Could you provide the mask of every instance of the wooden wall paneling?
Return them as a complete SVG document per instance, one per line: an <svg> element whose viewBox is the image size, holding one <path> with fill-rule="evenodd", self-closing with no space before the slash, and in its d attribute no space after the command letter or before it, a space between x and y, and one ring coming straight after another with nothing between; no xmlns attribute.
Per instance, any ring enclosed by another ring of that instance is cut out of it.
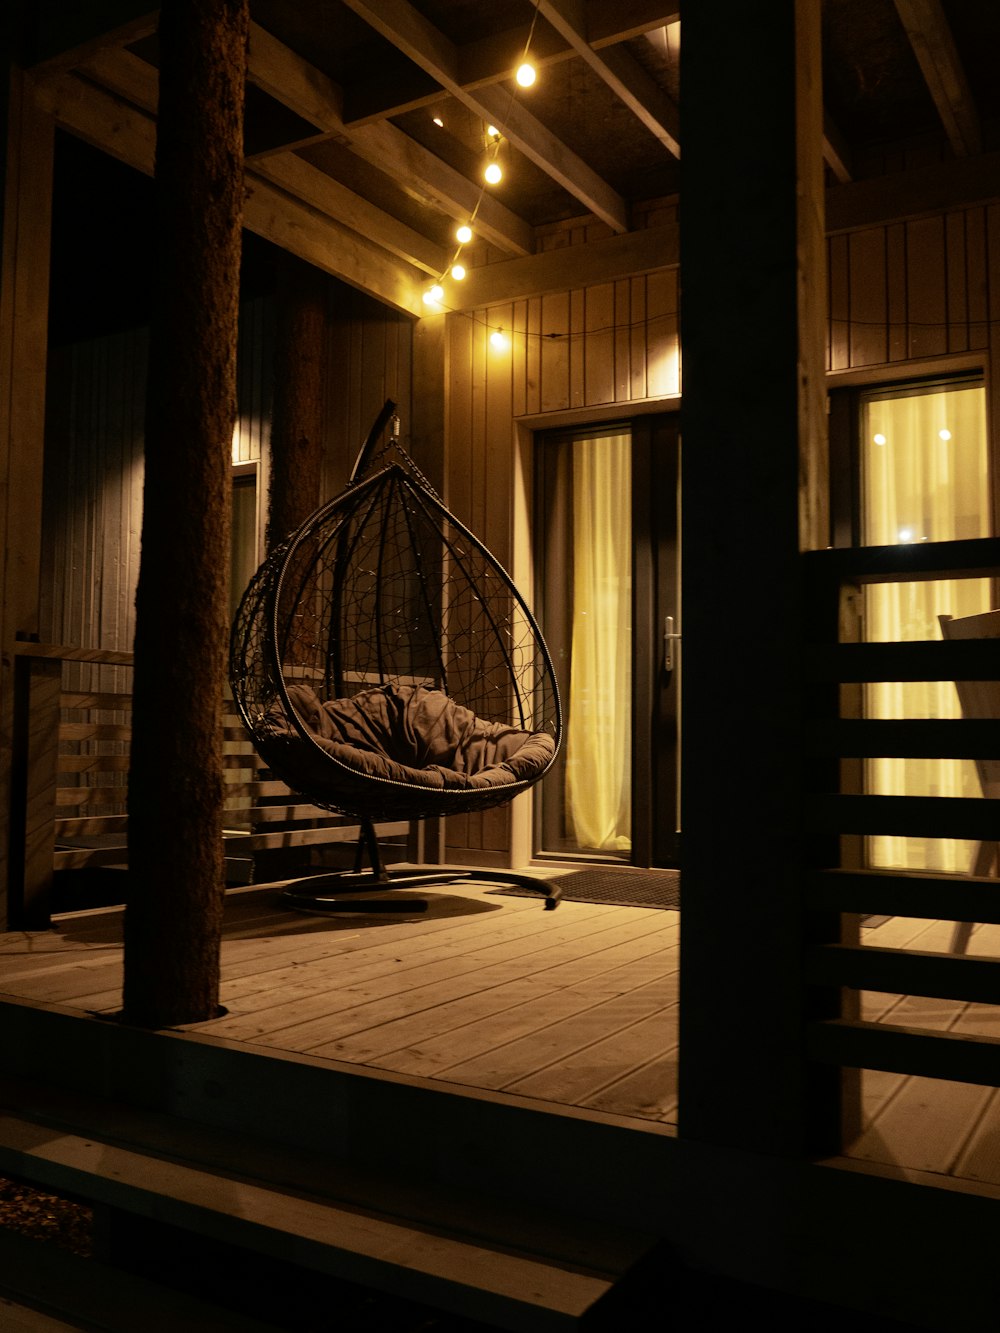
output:
<svg viewBox="0 0 1000 1333"><path fill-rule="evenodd" d="M944 354L947 350L947 279L943 215L911 221L907 225L908 297L910 327L909 334L909 355L914 358Z"/></svg>
<svg viewBox="0 0 1000 1333"><path fill-rule="evenodd" d="M615 340L615 299L614 285L609 283L588 288L585 293L586 307L585 401L587 405L610 403L615 401L615 377L614 362Z"/></svg>
<svg viewBox="0 0 1000 1333"><path fill-rule="evenodd" d="M886 228L886 275L888 331L888 355L890 363L906 359L909 355L908 245L905 224L895 224Z"/></svg>
<svg viewBox="0 0 1000 1333"><path fill-rule="evenodd" d="M569 407L580 407L586 403L586 362L588 354L589 341L586 330L587 306L588 292L581 290L575 290L569 293L569 322L566 339L569 362L568 368L569 380Z"/></svg>
<svg viewBox="0 0 1000 1333"><path fill-rule="evenodd" d="M830 237L828 245L829 317L829 335L827 361L827 370L832 371L844 370L850 366L850 328L849 235L838 234Z"/></svg>
<svg viewBox="0 0 1000 1333"><path fill-rule="evenodd" d="M541 331L542 327L542 299L537 297L529 300L527 304L526 376L525 414L529 415L541 412L542 351Z"/></svg>
<svg viewBox="0 0 1000 1333"><path fill-rule="evenodd" d="M885 234L884 228L867 228L849 235L848 252L850 303L850 335L849 358L851 367L883 363L887 360Z"/></svg>
<svg viewBox="0 0 1000 1333"><path fill-rule="evenodd" d="M953 352L963 352L969 349L967 272L965 211L957 211L945 215L946 278L948 351Z"/></svg>
<svg viewBox="0 0 1000 1333"><path fill-rule="evenodd" d="M632 279L617 280L614 286L614 309L615 313L614 346L614 396L616 402L628 402L631 396L631 326L632 320L631 301Z"/></svg>
<svg viewBox="0 0 1000 1333"><path fill-rule="evenodd" d="M475 322L470 318L452 318L447 321L446 332L447 345L446 394L447 408L445 446L445 500L448 506L463 522L467 521L469 510L469 474L466 460L472 434L471 380Z"/></svg>
<svg viewBox="0 0 1000 1333"><path fill-rule="evenodd" d="M540 410L544 412L566 409L570 401L569 382L570 360L567 334L570 327L570 302L568 293L560 292L547 295L542 298L541 328L541 375Z"/></svg>
<svg viewBox="0 0 1000 1333"><path fill-rule="evenodd" d="M680 365L679 332L678 271L674 269L647 275L647 393L650 397L677 394L679 390L679 369Z"/></svg>
<svg viewBox="0 0 1000 1333"><path fill-rule="evenodd" d="M965 209L965 249L966 265L965 288L967 299L968 343L971 350L989 347L992 342L988 310L990 280L988 253L986 237L986 210L981 207Z"/></svg>
<svg viewBox="0 0 1000 1333"><path fill-rule="evenodd" d="M647 381L647 315L646 282L645 276L630 278L630 303L631 321L629 333L630 350L629 355L629 398L634 399L642 399L648 396Z"/></svg>
<svg viewBox="0 0 1000 1333"><path fill-rule="evenodd" d="M513 433L512 368L515 349L512 333L513 305L491 308L490 319L502 327L508 340L504 350L488 347L489 365L486 381L486 413L484 425L483 526L476 534L506 569L510 566L512 554L513 468Z"/></svg>
<svg viewBox="0 0 1000 1333"><path fill-rule="evenodd" d="M512 327L512 411L514 418L523 415L527 412L527 393L530 337L528 331L528 301L518 301L513 304Z"/></svg>

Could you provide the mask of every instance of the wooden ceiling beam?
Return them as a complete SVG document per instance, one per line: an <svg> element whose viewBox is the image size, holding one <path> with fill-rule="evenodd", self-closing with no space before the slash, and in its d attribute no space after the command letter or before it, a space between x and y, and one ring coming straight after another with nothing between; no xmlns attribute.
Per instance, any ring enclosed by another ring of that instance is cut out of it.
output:
<svg viewBox="0 0 1000 1333"><path fill-rule="evenodd" d="M459 48L419 13L407 0L344 0L347 5L416 64L430 74L451 94L484 119L499 125L508 140L595 215L619 233L628 230L626 202L573 151L532 115L519 99L496 86L468 90L462 83Z"/></svg>
<svg viewBox="0 0 1000 1333"><path fill-rule="evenodd" d="M278 188L253 171L248 171L244 224L250 230L326 272L415 317L424 314L422 293L424 274L411 264L404 263L371 240ZM36 92L37 104L52 116L57 124L147 175L153 174L157 129L153 115L76 75L68 74L39 82Z"/></svg>
<svg viewBox="0 0 1000 1333"><path fill-rule="evenodd" d="M584 0L538 0L538 12L607 85L640 121L668 150L674 157L680 158L679 125L679 110L673 99L663 91L627 49L613 45L598 51L590 44Z"/></svg>
<svg viewBox="0 0 1000 1333"><path fill-rule="evenodd" d="M645 273L675 268L679 266L679 229L676 223L599 239L582 246L566 246L540 254L488 264L470 271L465 281L452 287L449 294L449 310L465 312L507 302L612 282Z"/></svg>
<svg viewBox="0 0 1000 1333"><path fill-rule="evenodd" d="M959 157L978 155L982 150L981 126L969 85L946 17L940 0L895 0L896 9L915 54L955 155Z"/></svg>
<svg viewBox="0 0 1000 1333"><path fill-rule="evenodd" d="M853 157L849 144L837 126L828 115L824 113L823 138L823 150L824 160L839 184L846 184L854 178Z"/></svg>
<svg viewBox="0 0 1000 1333"><path fill-rule="evenodd" d="M92 30L94 19L84 6L61 6L61 14L53 8L51 13L59 17L47 17L46 8L41 8L38 17L38 42L43 54L32 67L32 72L41 79L75 69L105 49L123 48L155 33L159 17L159 7L149 7L145 0L124 0L111 6L96 34Z"/></svg>
<svg viewBox="0 0 1000 1333"><path fill-rule="evenodd" d="M260 88L366 161L395 178L397 185L421 203L429 204L455 220L466 221L478 202L480 192L465 177L389 123L347 127L342 119L343 94L339 86L256 24L251 24L248 77ZM528 254L534 249L534 233L528 223L496 200L484 195L477 216L477 230L482 237L509 254Z"/></svg>

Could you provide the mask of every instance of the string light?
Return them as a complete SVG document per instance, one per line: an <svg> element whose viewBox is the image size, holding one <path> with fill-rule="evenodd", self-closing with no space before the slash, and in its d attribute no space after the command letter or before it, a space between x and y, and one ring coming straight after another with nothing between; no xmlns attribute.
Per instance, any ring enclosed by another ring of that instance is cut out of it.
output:
<svg viewBox="0 0 1000 1333"><path fill-rule="evenodd" d="M467 273L466 267L459 261L462 247L473 240L472 223L475 219L484 196L483 192L485 187L481 185L479 198L468 222L458 226L455 233L458 246L450 264L424 293L423 300L429 306L440 308L445 293L441 284L446 272L456 281L462 281ZM497 159L503 134L502 128L490 122L485 128L486 146L488 159L483 172L484 183L496 186L503 178L503 170ZM531 87L536 80L536 68L528 57L539 13L539 0L535 0L534 14L520 63L515 74L516 83L523 88ZM493 331L490 338L491 343L497 350L506 348L509 344L502 330L498 328ZM443 127L443 119L435 114L431 120L439 127ZM510 89L510 101L512 105L515 92Z"/></svg>
<svg viewBox="0 0 1000 1333"><path fill-rule="evenodd" d="M490 337L490 343L493 348L498 351L506 350L508 344L507 339L502 329L498 327L491 332Z"/></svg>

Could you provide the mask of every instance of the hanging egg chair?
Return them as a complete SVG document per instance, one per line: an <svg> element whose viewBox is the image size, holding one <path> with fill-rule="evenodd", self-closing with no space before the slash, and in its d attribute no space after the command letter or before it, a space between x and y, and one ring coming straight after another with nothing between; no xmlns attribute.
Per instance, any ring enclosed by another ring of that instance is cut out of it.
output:
<svg viewBox="0 0 1000 1333"><path fill-rule="evenodd" d="M548 908L559 900L555 884L507 871L447 870L387 871L380 854L374 825L479 811L508 802L543 777L555 759L561 740L560 702L550 656L534 618L506 572L478 539L451 514L393 435L375 451L396 407L387 401L360 454L346 490L318 510L269 555L246 588L231 635L230 682L238 709L260 755L274 775L314 805L355 818L362 829L354 871L312 877L285 892L291 906L333 911L361 887L396 888L436 879L512 881L543 894Z"/></svg>

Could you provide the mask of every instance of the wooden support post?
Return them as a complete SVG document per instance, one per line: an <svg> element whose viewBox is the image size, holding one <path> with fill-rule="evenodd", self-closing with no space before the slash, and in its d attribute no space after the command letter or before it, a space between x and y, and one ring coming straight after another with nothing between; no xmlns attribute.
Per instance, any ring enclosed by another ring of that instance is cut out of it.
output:
<svg viewBox="0 0 1000 1333"><path fill-rule="evenodd" d="M7 146L3 169L3 224L0 257L0 530L3 534L0 549L0 843L0 928L8 917L12 742L14 698L14 644L37 635L41 528L53 142L53 120L36 107L30 78L11 66L4 105Z"/></svg>
<svg viewBox="0 0 1000 1333"><path fill-rule="evenodd" d="M10 927L38 931L50 927L54 844L62 666L61 659L31 655L30 646L15 657L14 736L12 778L11 823L9 844L10 866Z"/></svg>
<svg viewBox="0 0 1000 1333"><path fill-rule="evenodd" d="M840 1088L839 1073L805 1064L802 1033L816 1003L803 986L801 960L808 929L802 901L803 871L810 857L800 832L802 682L799 659L805 630L800 548L827 545L822 313L825 308L819 0L777 0L763 7L704 2L684 12L684 180L681 221L683 388L683 873L680 1124L684 1137L787 1157L839 1148ZM745 70L755 70L754 136L732 133L746 115Z"/></svg>

